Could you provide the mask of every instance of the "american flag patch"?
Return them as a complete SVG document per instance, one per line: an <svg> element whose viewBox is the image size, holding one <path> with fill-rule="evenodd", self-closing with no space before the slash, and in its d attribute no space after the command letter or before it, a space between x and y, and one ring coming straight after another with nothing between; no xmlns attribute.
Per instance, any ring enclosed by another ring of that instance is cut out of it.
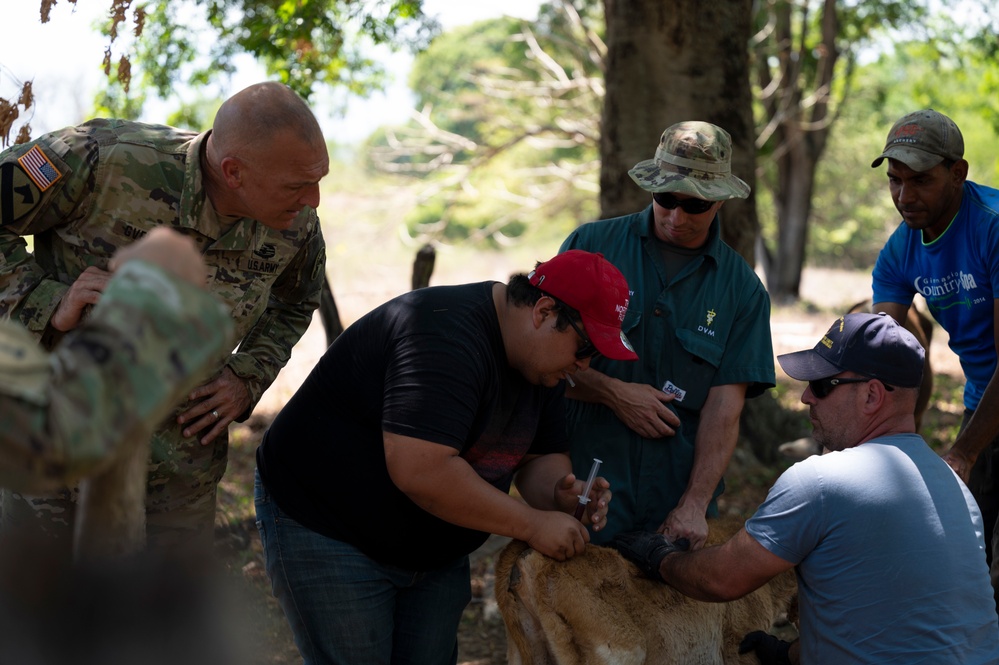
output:
<svg viewBox="0 0 999 665"><path fill-rule="evenodd" d="M39 188L43 192L49 188L63 176L60 172L45 155L38 146L34 146L25 154L18 158L18 161L32 180Z"/></svg>

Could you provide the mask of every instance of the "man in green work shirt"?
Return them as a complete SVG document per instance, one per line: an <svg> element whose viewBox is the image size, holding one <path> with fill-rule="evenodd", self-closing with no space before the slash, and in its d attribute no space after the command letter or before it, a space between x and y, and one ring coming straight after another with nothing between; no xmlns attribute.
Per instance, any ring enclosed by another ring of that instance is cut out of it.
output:
<svg viewBox="0 0 999 665"><path fill-rule="evenodd" d="M610 482L614 495L605 529L593 535L593 543L606 544L619 533L634 530L657 530L672 540L687 538L695 549L703 545L708 531L706 516L717 512L716 498L724 488L722 478L738 438L740 415L746 398L759 395L775 383L768 294L750 266L720 238L719 210L727 199L748 197L750 187L731 172L731 137L722 129L707 122L682 122L665 129L653 159L641 162L628 173L641 188L652 193L653 204L639 213L580 226L565 240L560 250L581 249L601 253L622 272L633 291L622 329L642 361L628 364L596 357L587 371L578 373L566 393L573 473L585 475L596 457L602 461L601 471Z"/></svg>

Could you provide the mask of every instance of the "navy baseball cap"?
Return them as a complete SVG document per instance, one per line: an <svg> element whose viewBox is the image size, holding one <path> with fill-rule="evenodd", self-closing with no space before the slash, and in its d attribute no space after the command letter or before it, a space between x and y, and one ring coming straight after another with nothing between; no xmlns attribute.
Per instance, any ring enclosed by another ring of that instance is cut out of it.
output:
<svg viewBox="0 0 999 665"><path fill-rule="evenodd" d="M777 360L786 373L795 380L810 381L831 377L845 371L851 371L864 376L877 379L890 386L915 388L921 384L924 364L925 351L913 335L887 314L851 313L837 320L814 348L780 355Z"/></svg>

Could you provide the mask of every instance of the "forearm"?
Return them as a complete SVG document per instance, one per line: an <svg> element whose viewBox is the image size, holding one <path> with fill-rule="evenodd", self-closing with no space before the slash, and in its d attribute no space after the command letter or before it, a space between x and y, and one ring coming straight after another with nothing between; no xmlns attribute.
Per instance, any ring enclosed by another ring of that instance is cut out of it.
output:
<svg viewBox="0 0 999 665"><path fill-rule="evenodd" d="M735 595L731 593L731 589L724 584L727 563L720 560L717 546L692 552L676 552L664 558L660 567L660 573L666 583L687 596L705 602L726 602L737 598L745 594Z"/></svg>
<svg viewBox="0 0 999 665"><path fill-rule="evenodd" d="M679 507L692 507L700 515L706 511L714 493L727 468L738 441L740 416L744 400L745 386L721 386L711 390L720 392L711 394L702 412L695 442L693 465L687 487L679 502Z"/></svg>
<svg viewBox="0 0 999 665"><path fill-rule="evenodd" d="M533 514L535 510L523 502L495 488L480 477L465 460L457 456L450 456L441 463L433 465L432 469L425 467L421 473L404 476L393 473L393 481L410 499L424 510L445 521L459 526L527 541L533 536Z"/></svg>
<svg viewBox="0 0 999 665"><path fill-rule="evenodd" d="M135 264L125 270L122 279L113 281L107 296L84 326L69 335L55 353L21 372L17 382L3 390L12 417L1 435L5 486L42 488L62 485L101 466L123 443L145 437L200 379L221 350L231 343L231 320L221 306L201 290L169 278L160 270ZM27 441L44 442L44 447L27 447Z"/></svg>
<svg viewBox="0 0 999 665"><path fill-rule="evenodd" d="M9 231L0 231L0 318L8 318L27 328L38 340L45 331L53 312L69 287L51 279L28 252L23 238Z"/></svg>
<svg viewBox="0 0 999 665"><path fill-rule="evenodd" d="M618 388L623 382L590 367L573 375L574 386L567 386L565 394L567 398L573 399L584 402L602 404L613 409L615 396L619 393Z"/></svg>
<svg viewBox="0 0 999 665"><path fill-rule="evenodd" d="M290 306L270 307L251 329L240 343L238 351L229 357L225 364L246 384L251 400L251 405L239 420L245 419L291 357L292 350L311 325L313 314L318 305L318 295L316 299Z"/></svg>
<svg viewBox="0 0 999 665"><path fill-rule="evenodd" d="M999 369L995 369L993 374L972 417L965 428L957 437L952 448L956 453L967 458L968 462L973 465L978 456L999 434L999 378ZM994 350L999 356L999 299L993 301Z"/></svg>
<svg viewBox="0 0 999 665"><path fill-rule="evenodd" d="M974 461L979 455L999 434L999 381L994 374L985 390L977 408L966 426L955 439L953 449L959 452Z"/></svg>
<svg viewBox="0 0 999 665"><path fill-rule="evenodd" d="M527 462L517 473L515 480L517 489L521 496L530 506L542 510L557 510L566 512L569 508L557 505L555 488L558 482L572 472L570 457L566 454L549 454L539 456Z"/></svg>
<svg viewBox="0 0 999 665"><path fill-rule="evenodd" d="M242 420L248 417L266 389L271 385L290 358L294 347L305 334L312 323L315 311L319 308L325 274L325 247L321 233L315 230L272 286L267 307L262 315L242 337L238 351L228 359L227 366L245 383L251 399L250 408L236 420Z"/></svg>
<svg viewBox="0 0 999 665"><path fill-rule="evenodd" d="M759 588L776 576L793 567L791 563L785 561L767 551L748 534L745 529L741 530L723 544L692 552L677 552L666 556L660 564L660 574L666 583L690 597L707 602L726 602L740 598Z"/></svg>

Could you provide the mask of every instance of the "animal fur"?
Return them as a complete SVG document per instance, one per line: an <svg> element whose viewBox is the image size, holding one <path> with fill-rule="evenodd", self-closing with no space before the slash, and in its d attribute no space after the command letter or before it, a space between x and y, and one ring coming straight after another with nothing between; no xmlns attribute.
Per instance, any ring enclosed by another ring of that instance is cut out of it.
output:
<svg viewBox="0 0 999 665"><path fill-rule="evenodd" d="M793 570L789 570L743 598L723 604L695 601L666 585L646 578L614 549L589 544L583 554L561 563L531 550L521 541L512 541L500 554L496 563L495 596L507 630L509 665L693 665L754 665L758 662L753 654L738 656L738 643L750 631L770 629L776 619L789 610L797 589ZM741 527L741 522L711 521L709 544L723 541Z"/></svg>

